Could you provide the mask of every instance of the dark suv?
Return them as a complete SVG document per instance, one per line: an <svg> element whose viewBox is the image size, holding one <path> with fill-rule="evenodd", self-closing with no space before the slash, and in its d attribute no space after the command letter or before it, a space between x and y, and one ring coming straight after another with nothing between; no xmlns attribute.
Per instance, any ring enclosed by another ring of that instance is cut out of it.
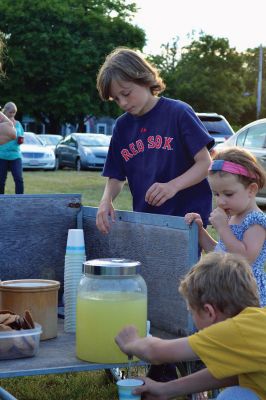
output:
<svg viewBox="0 0 266 400"><path fill-rule="evenodd" d="M216 113L196 113L199 118L202 122L208 131L210 135L214 138L215 142L215 145L222 143L235 133L234 132L234 131L229 123L223 115L220 115Z"/></svg>

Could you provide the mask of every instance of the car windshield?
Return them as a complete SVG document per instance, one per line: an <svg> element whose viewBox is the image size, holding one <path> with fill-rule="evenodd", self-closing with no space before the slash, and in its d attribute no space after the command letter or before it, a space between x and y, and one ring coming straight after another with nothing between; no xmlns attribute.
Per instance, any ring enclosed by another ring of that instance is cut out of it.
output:
<svg viewBox="0 0 266 400"><path fill-rule="evenodd" d="M265 148L266 128L266 124L258 124L249 129L245 139L244 147L262 148Z"/></svg>
<svg viewBox="0 0 266 400"><path fill-rule="evenodd" d="M35 145L43 146L43 145L42 141L35 136L27 133L24 133L24 144Z"/></svg>
<svg viewBox="0 0 266 400"><path fill-rule="evenodd" d="M91 137L86 135L82 136L84 135L78 137L79 143L83 146L91 146L89 147L98 146L109 146L110 142L110 137L106 136L98 136L100 137L95 136Z"/></svg>
<svg viewBox="0 0 266 400"><path fill-rule="evenodd" d="M208 131L209 133L225 135L231 136L232 134L232 132L225 122L222 120L206 120L202 119L202 122Z"/></svg>
<svg viewBox="0 0 266 400"><path fill-rule="evenodd" d="M57 145L60 140L60 136L59 138L55 136L47 136L43 135L45 136L41 136L41 140L47 145Z"/></svg>

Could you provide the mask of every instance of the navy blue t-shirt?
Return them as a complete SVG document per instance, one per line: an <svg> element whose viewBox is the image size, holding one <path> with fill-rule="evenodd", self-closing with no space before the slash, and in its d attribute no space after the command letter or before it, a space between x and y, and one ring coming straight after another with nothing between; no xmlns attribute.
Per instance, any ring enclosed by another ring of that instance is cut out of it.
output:
<svg viewBox="0 0 266 400"><path fill-rule="evenodd" d="M123 181L127 179L133 198L133 211L180 216L184 216L188 212L198 212L206 224L210 213L212 202L212 194L207 179L189 188L182 190L159 207L149 205L145 200L145 194L152 184L156 182L165 183L184 173L195 163L194 156L205 146L210 149L214 144L214 140L209 134L191 107L182 101L161 97L153 109L141 116L134 116L128 113L124 114L117 119L114 129L107 158L103 172L103 176L117 179Z"/></svg>

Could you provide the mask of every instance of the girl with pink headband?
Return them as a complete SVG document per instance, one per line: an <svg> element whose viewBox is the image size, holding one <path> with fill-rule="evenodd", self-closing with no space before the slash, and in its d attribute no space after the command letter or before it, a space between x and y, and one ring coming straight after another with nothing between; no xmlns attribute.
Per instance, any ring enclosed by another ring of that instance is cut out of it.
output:
<svg viewBox="0 0 266 400"><path fill-rule="evenodd" d="M200 215L194 212L185 214L185 221L190 225L194 220L197 224L199 229L199 241L200 245L206 253L211 251L228 252L242 255L249 261L256 279L260 296L261 306L266 306L266 275L264 269L266 262L266 216L256 204L256 196L258 191L264 187L266 180L265 171L252 154L243 148L234 147L222 150L215 155L209 170L209 175L208 179L211 187L216 204L216 208L210 214L209 222L217 231L219 238L218 243L204 228Z"/></svg>

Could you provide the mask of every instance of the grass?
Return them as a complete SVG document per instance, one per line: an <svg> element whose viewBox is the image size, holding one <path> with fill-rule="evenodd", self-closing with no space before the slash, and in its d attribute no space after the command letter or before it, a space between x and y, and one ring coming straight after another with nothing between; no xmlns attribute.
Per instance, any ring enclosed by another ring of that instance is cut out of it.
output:
<svg viewBox="0 0 266 400"><path fill-rule="evenodd" d="M70 170L60 170L58 171L24 171L24 180L25 194L29 194L64 193L78 193L82 194L82 201L83 205L88 206L97 207L102 196L105 184L105 179L99 171L82 171L78 172ZM131 210L131 197L127 183L123 190L114 203L117 209ZM14 194L14 183L11 175L9 172L6 187L6 194Z"/></svg>
<svg viewBox="0 0 266 400"><path fill-rule="evenodd" d="M96 372L84 372L41 376L29 377L22 377L9 379L5 379L0 380L0 385L7 390L19 400L102 400L118 400L116 386L109 380L103 371L98 371Z"/></svg>

